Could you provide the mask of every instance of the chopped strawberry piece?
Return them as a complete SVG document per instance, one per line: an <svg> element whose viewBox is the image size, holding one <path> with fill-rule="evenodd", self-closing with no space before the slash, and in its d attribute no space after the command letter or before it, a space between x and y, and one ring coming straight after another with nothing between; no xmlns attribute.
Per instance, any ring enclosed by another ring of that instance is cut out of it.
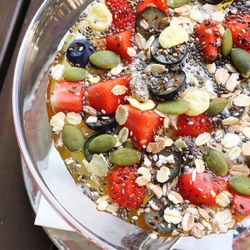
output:
<svg viewBox="0 0 250 250"><path fill-rule="evenodd" d="M124 127L127 127L129 130L131 135L131 139L134 141L135 145L139 148L141 148L146 145L153 140L153 138L154 134L162 123L160 116L153 111L145 111L143 112L129 105L125 105L128 111L128 115L125 125L124 123Z"/></svg>
<svg viewBox="0 0 250 250"><path fill-rule="evenodd" d="M115 112L119 104L125 103L124 102L124 98L129 92L129 76L123 76L113 80L109 80L100 82L92 86L91 86L87 89L88 93L88 99L90 106L94 108L98 111L103 111L107 114L111 114ZM125 94L116 95L112 92L113 88L118 85L122 85L128 88Z"/></svg>
<svg viewBox="0 0 250 250"><path fill-rule="evenodd" d="M180 194L181 194L184 199L188 200L193 204L197 205L201 205L202 204L206 206L211 207L216 205L215 200L215 196L219 193L223 191L227 190L227 182L222 178L220 178L216 176L212 176L211 174L207 173L203 173L197 174L193 179L192 177L192 173L184 173L179 179L178 185Z"/></svg>
<svg viewBox="0 0 250 250"><path fill-rule="evenodd" d="M129 62L131 62L131 58L128 54L128 48L131 47L132 47L131 40L132 34L132 30L130 29L125 31L117 33L107 37L106 40L106 44L107 49L115 52L120 55L123 59Z"/></svg>
<svg viewBox="0 0 250 250"><path fill-rule="evenodd" d="M196 137L200 134L204 132L210 132L213 130L213 126L210 120L210 117L206 116L208 115L203 114L196 116L189 116L184 114L177 117L177 130L175 131L177 136L189 136Z"/></svg>
<svg viewBox="0 0 250 250"><path fill-rule="evenodd" d="M226 27L230 29L232 33L234 46L235 45L248 51L250 48L250 14L246 14L241 17L239 16L234 16L228 17L226 22L225 23Z"/></svg>
<svg viewBox="0 0 250 250"><path fill-rule="evenodd" d="M214 21L209 20L205 20L205 21L199 24L196 28L196 33L199 40L199 44L202 50L204 56L207 61L212 62L216 61L218 59L219 53L219 49L221 45L221 35L218 28L219 27L219 23Z"/></svg>
<svg viewBox="0 0 250 250"><path fill-rule="evenodd" d="M128 1L129 0L106 0L106 4L110 11L111 11L113 19L113 23L112 27L116 29L123 30L130 29L134 27L135 19L135 15L131 6Z"/></svg>
<svg viewBox="0 0 250 250"><path fill-rule="evenodd" d="M53 91L51 94L51 102L53 109L54 107L55 112L66 111L80 112L83 110L83 106L82 102L83 96L84 91L82 86L82 82L71 82L63 80L62 80L57 83L56 83Z"/></svg>
<svg viewBox="0 0 250 250"><path fill-rule="evenodd" d="M143 202L146 194L146 188L144 187L139 186L136 182L137 176L138 178L137 169L133 167L127 167L113 166L111 171L108 176L107 181L108 179L108 192L110 197L117 203L121 206L123 206L126 208L134 208L138 209Z"/></svg>
<svg viewBox="0 0 250 250"><path fill-rule="evenodd" d="M246 216L250 215L250 197L248 196L238 194L234 194L233 203L233 213L237 216L241 217L242 216Z"/></svg>
<svg viewBox="0 0 250 250"><path fill-rule="evenodd" d="M137 6L137 13L139 13L145 9L145 8L150 7L156 7L160 9L166 13L167 14L169 14L168 7L165 1L161 0L139 0L139 2Z"/></svg>

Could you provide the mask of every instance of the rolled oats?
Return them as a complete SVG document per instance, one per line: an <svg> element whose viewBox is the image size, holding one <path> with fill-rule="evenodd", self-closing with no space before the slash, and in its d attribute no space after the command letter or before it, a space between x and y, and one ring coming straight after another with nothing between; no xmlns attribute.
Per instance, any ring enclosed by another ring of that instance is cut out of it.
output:
<svg viewBox="0 0 250 250"><path fill-rule="evenodd" d="M139 186L143 186L148 184L151 180L151 174L149 170L147 169L149 168L141 167L137 170L137 172L139 176L138 178L137 176L136 182Z"/></svg>
<svg viewBox="0 0 250 250"><path fill-rule="evenodd" d="M82 118L80 114L81 113L69 112L66 114L66 119L68 123L74 125L78 125L82 122Z"/></svg>
<svg viewBox="0 0 250 250"><path fill-rule="evenodd" d="M225 85L225 84L229 78L230 75L227 70L228 69L220 68L216 70L215 75L215 79L217 84L221 85Z"/></svg>
<svg viewBox="0 0 250 250"><path fill-rule="evenodd" d="M168 194L168 199L174 203L175 204L183 203L184 201L184 200L181 195L177 192L173 191L170 191Z"/></svg>
<svg viewBox="0 0 250 250"><path fill-rule="evenodd" d="M155 142L153 142L149 143L146 150L147 150L147 152L155 154L158 153L164 149L166 145L166 141L165 138L159 137L158 136L155 140Z"/></svg>
<svg viewBox="0 0 250 250"><path fill-rule="evenodd" d="M108 202L105 200L103 200L99 202L97 206L97 210L101 211L105 211L108 206Z"/></svg>
<svg viewBox="0 0 250 250"><path fill-rule="evenodd" d="M200 174L198 173L203 173L205 170L205 164L203 160L201 159L195 159L194 161L197 173Z"/></svg>
<svg viewBox="0 0 250 250"><path fill-rule="evenodd" d="M122 143L126 142L128 138L129 134L129 132L128 128L124 127L119 131L118 138L118 140Z"/></svg>
<svg viewBox="0 0 250 250"><path fill-rule="evenodd" d="M135 57L137 53L136 54L136 50L132 47L129 47L127 50L127 54L131 57Z"/></svg>
<svg viewBox="0 0 250 250"><path fill-rule="evenodd" d="M123 105L119 105L117 109L115 114L115 118L118 124L120 125L124 125L126 122L128 116L128 112L127 108Z"/></svg>
<svg viewBox="0 0 250 250"><path fill-rule="evenodd" d="M214 74L216 71L216 64L214 63L210 64L208 64L206 65L207 69L210 74Z"/></svg>
<svg viewBox="0 0 250 250"><path fill-rule="evenodd" d="M250 96L243 94L239 94L241 95L236 96L233 101L234 105L238 106L239 107L245 107L250 106Z"/></svg>
<svg viewBox="0 0 250 250"><path fill-rule="evenodd" d="M221 144L226 148L232 148L238 146L238 145L240 142L241 141L239 136L235 134L231 133L227 133L221 141Z"/></svg>
<svg viewBox="0 0 250 250"><path fill-rule="evenodd" d="M176 210L178 209L173 209L167 208L164 210L164 217L165 221L167 221L169 223L178 224L182 221L182 217L180 211Z"/></svg>
<svg viewBox="0 0 250 250"><path fill-rule="evenodd" d="M115 96L124 95L128 90L128 88L126 86L122 85L116 85L116 87L115 85L111 91Z"/></svg>
<svg viewBox="0 0 250 250"><path fill-rule="evenodd" d="M52 117L50 121L50 125L53 127L53 131L61 131L63 129L65 122L66 115L62 112L60 112L58 113L53 116Z"/></svg>
<svg viewBox="0 0 250 250"><path fill-rule="evenodd" d="M239 73L233 73L228 79L225 86L226 88L229 92L233 92L234 91L236 87L240 82L238 79L239 79Z"/></svg>
<svg viewBox="0 0 250 250"><path fill-rule="evenodd" d="M241 148L239 147L235 147L231 149L230 149L227 154L228 154L229 159L233 161L234 160L235 160L240 156L241 152Z"/></svg>
<svg viewBox="0 0 250 250"><path fill-rule="evenodd" d="M247 142L242 144L242 155L245 156L250 156L250 141Z"/></svg>
<svg viewBox="0 0 250 250"><path fill-rule="evenodd" d="M122 64L118 64L116 67L112 68L110 72L112 76L113 75L115 76L118 75L123 71L123 67ZM120 86L122 85L117 85Z"/></svg>
<svg viewBox="0 0 250 250"><path fill-rule="evenodd" d="M135 37L135 41L140 50L144 49L145 45L146 45L146 41L144 37L139 33L136 33Z"/></svg>
<svg viewBox="0 0 250 250"><path fill-rule="evenodd" d="M215 198L216 204L217 204L222 207L226 207L230 204L230 200L228 196L223 192L219 193Z"/></svg>
<svg viewBox="0 0 250 250"><path fill-rule="evenodd" d="M164 65L152 63L153 64L150 64L146 67L144 71L146 72L144 73L153 73L151 72L156 73L162 73L166 71L166 69Z"/></svg>
<svg viewBox="0 0 250 250"><path fill-rule="evenodd" d="M160 170L157 170L156 178L159 183L164 183L169 179L170 171L168 167L163 166L163 167L160 168Z"/></svg>
<svg viewBox="0 0 250 250"><path fill-rule="evenodd" d="M150 37L146 42L145 47L144 45L144 50L146 50L150 49L151 46L155 39L155 36L153 35L151 36Z"/></svg>
<svg viewBox="0 0 250 250"><path fill-rule="evenodd" d="M203 145L209 142L211 138L211 137L210 133L205 132L201 134L195 139L195 143L198 147L199 146Z"/></svg>
<svg viewBox="0 0 250 250"><path fill-rule="evenodd" d="M198 211L201 216L207 221L208 221L212 218L211 217L207 211L205 209L198 207Z"/></svg>
<svg viewBox="0 0 250 250"><path fill-rule="evenodd" d="M163 191L160 185L155 185L151 183L150 182L147 186L156 196L159 200L163 195Z"/></svg>
<svg viewBox="0 0 250 250"><path fill-rule="evenodd" d="M142 111L145 111L154 109L155 105L154 101L150 100L148 100L145 102L140 102L136 99L131 96L130 95L127 99L131 106L132 106Z"/></svg>
<svg viewBox="0 0 250 250"><path fill-rule="evenodd" d="M193 215L189 213L185 213L183 217L181 225L182 225L182 229L187 232L191 230L193 228L194 224L194 217Z"/></svg>
<svg viewBox="0 0 250 250"><path fill-rule="evenodd" d="M233 125L239 123L239 119L235 117L231 117L233 116L229 117L225 119L222 120L222 124L225 126Z"/></svg>
<svg viewBox="0 0 250 250"><path fill-rule="evenodd" d="M243 134L248 138L250 138L250 127L244 127L242 130Z"/></svg>

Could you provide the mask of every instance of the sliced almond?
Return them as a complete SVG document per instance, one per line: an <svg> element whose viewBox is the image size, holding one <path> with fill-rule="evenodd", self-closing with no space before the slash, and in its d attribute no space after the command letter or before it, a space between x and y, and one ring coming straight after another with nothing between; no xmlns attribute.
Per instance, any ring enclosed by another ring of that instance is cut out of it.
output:
<svg viewBox="0 0 250 250"><path fill-rule="evenodd" d="M115 114L115 118L118 124L120 125L124 125L126 122L128 116L128 112L127 108L123 105L119 105L117 109Z"/></svg>
<svg viewBox="0 0 250 250"><path fill-rule="evenodd" d="M178 224L182 221L182 217L180 211L176 210L178 209L173 209L167 208L164 210L164 217L165 221L167 221L169 223Z"/></svg>
<svg viewBox="0 0 250 250"><path fill-rule="evenodd" d="M159 183L164 183L169 179L170 171L168 167L163 166L163 167L160 168L160 170L157 170L156 178Z"/></svg>
<svg viewBox="0 0 250 250"><path fill-rule="evenodd" d="M151 100L146 100L148 101L141 103L143 102L140 102L136 99L131 96L130 95L127 99L131 106L132 106L142 111L152 110L155 106L155 103Z"/></svg>

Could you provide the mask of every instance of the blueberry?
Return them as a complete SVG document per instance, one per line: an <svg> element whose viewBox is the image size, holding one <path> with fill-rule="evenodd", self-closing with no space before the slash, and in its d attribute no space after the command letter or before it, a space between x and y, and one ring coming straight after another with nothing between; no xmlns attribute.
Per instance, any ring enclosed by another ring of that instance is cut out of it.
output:
<svg viewBox="0 0 250 250"><path fill-rule="evenodd" d="M82 39L80 40L74 40L69 46L66 53L66 56L69 61L76 66L84 67L88 64L88 60L89 56L94 52L93 46L87 41Z"/></svg>

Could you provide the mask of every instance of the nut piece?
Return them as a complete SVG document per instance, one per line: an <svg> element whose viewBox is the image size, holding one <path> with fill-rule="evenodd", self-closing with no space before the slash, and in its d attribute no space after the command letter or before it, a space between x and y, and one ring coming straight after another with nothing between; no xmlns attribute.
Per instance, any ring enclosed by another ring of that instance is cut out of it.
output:
<svg viewBox="0 0 250 250"><path fill-rule="evenodd" d="M209 133L205 132L201 134L195 139L195 144L198 146L204 145L204 144L208 143L211 138L211 135Z"/></svg>
<svg viewBox="0 0 250 250"><path fill-rule="evenodd" d="M226 207L230 204L230 200L228 196L223 192L222 192L218 194L215 199L217 205L218 204L219 206Z"/></svg>
<svg viewBox="0 0 250 250"><path fill-rule="evenodd" d="M206 65L207 69L210 74L214 74L216 71L216 64L214 63L210 64L208 64Z"/></svg>
<svg viewBox="0 0 250 250"><path fill-rule="evenodd" d="M115 114L115 118L118 124L120 125L124 125L126 122L128 116L128 112L127 108L123 105L119 105L117 109Z"/></svg>
<svg viewBox="0 0 250 250"><path fill-rule="evenodd" d="M215 73L215 79L217 84L220 85L225 85L225 84L229 78L230 74L229 75L228 70L223 68L219 68Z"/></svg>
<svg viewBox="0 0 250 250"><path fill-rule="evenodd" d="M151 175L150 171L146 168L144 167L140 167L137 171L138 175L142 175L138 177L137 176L136 182L139 186L143 186L148 184L151 180Z"/></svg>
<svg viewBox="0 0 250 250"><path fill-rule="evenodd" d="M164 149L166 145L166 141L165 138L159 137L158 136L155 140L155 142L152 142L147 145L147 152L155 154L158 153Z"/></svg>
<svg viewBox="0 0 250 250"><path fill-rule="evenodd" d="M168 180L170 175L170 171L168 167L163 166L162 168L161 166L160 170L157 170L157 173L156 178L159 183L164 183Z"/></svg>
<svg viewBox="0 0 250 250"><path fill-rule="evenodd" d="M238 106L239 107L245 107L250 106L250 96L243 94L238 95L236 98L235 97L233 101L234 105Z"/></svg>
<svg viewBox="0 0 250 250"><path fill-rule="evenodd" d="M233 165L231 166L229 171L231 175L236 176L248 176L250 174L250 170L246 165L242 164L237 164L239 165Z"/></svg>
<svg viewBox="0 0 250 250"><path fill-rule="evenodd" d="M193 215L189 213L185 213L182 220L182 229L187 232L191 230L193 228L194 224L194 217Z"/></svg>
<svg viewBox="0 0 250 250"><path fill-rule="evenodd" d="M168 199L174 203L175 204L183 203L184 201L183 197L178 193L174 191L170 191L168 194Z"/></svg>
<svg viewBox="0 0 250 250"><path fill-rule="evenodd" d="M97 208L97 210L101 211L105 211L108 206L108 202L106 200L102 200L102 201L98 203Z"/></svg>
<svg viewBox="0 0 250 250"><path fill-rule="evenodd" d="M195 159L194 162L196 167L196 171L199 175L199 173L203 173L205 170L205 164L203 160L199 159Z"/></svg>
<svg viewBox="0 0 250 250"><path fill-rule="evenodd" d="M179 211L176 209L174 209L166 208L164 212L164 219L169 223L178 224L182 221L182 217L180 211Z"/></svg>
<svg viewBox="0 0 250 250"><path fill-rule="evenodd" d="M69 124L74 125L79 125L81 123L82 119L81 115L79 114L81 113L69 112L66 114L66 119Z"/></svg>

